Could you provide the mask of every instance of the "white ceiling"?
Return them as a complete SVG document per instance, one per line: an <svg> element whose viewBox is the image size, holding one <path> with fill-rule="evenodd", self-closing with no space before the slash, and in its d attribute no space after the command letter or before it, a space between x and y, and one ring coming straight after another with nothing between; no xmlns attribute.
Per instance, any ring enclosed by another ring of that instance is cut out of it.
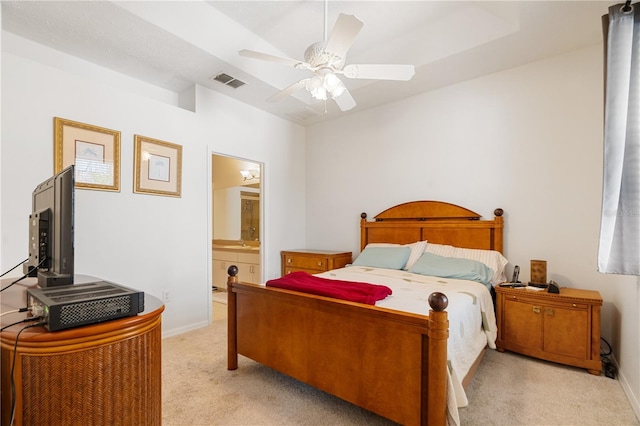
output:
<svg viewBox="0 0 640 426"><path fill-rule="evenodd" d="M179 94L195 83L223 93L261 109L304 125L350 113L340 112L332 101L314 101L304 89L281 102L266 102L267 98L308 75L307 71L239 56L237 51L247 49L302 60L305 47L324 38L324 2L315 0L263 1L91 1L2 1L3 30ZM600 1L345 1L333 0L327 4L329 34L338 13L354 14L365 24L349 52L346 63L395 63L416 65L416 76L409 82L357 80L342 79L358 104L351 112L380 105L440 87L598 43L602 40L601 17L613 3ZM246 83L237 90L210 79L220 73L226 73Z"/></svg>

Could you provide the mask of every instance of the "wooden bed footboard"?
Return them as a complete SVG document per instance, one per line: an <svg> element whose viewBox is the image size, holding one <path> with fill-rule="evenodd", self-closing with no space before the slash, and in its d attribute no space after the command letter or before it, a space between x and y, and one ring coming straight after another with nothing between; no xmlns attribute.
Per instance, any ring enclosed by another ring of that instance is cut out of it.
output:
<svg viewBox="0 0 640 426"><path fill-rule="evenodd" d="M238 369L238 354L242 355L308 384L403 425L444 425L446 421L446 386L448 319L446 309L448 301L443 293L432 293L429 298L431 308L429 316L405 313L383 308L291 291L238 282L237 267L231 266L228 271L228 370Z"/></svg>

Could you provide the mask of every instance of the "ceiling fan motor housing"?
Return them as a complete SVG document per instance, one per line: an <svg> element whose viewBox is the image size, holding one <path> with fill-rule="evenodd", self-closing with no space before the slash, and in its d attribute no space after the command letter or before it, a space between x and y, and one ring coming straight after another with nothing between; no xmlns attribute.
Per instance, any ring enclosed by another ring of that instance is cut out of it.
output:
<svg viewBox="0 0 640 426"><path fill-rule="evenodd" d="M313 67L330 67L336 69L341 69L345 63L346 57L340 57L325 51L326 41L317 42L309 46L304 53L304 60Z"/></svg>

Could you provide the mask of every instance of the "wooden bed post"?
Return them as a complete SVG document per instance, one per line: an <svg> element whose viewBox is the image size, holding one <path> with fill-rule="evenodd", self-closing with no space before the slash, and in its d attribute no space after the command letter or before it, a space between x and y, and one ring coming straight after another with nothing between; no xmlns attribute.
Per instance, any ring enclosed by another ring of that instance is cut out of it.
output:
<svg viewBox="0 0 640 426"><path fill-rule="evenodd" d="M503 217L504 211L501 207L494 210L494 220L497 226L494 228L493 243L494 246L493 249L503 254L503 245L504 219Z"/></svg>
<svg viewBox="0 0 640 426"><path fill-rule="evenodd" d="M238 267L232 264L228 269L228 279L227 283L228 301L228 370L234 370L238 368L237 332L236 294L233 287L238 281L237 275L238 273Z"/></svg>
<svg viewBox="0 0 640 426"><path fill-rule="evenodd" d="M364 211L361 215L360 228L361 226L361 239L360 250L363 250L364 248L367 244L368 243L367 238L367 233L365 232L365 228L367 221L367 215Z"/></svg>
<svg viewBox="0 0 640 426"><path fill-rule="evenodd" d="M428 332L427 365L425 367L438 365L442 367L437 369L428 367L426 399L427 397L427 419L423 418L421 422L424 425L445 425L447 416L447 355L448 323L448 315L445 310L448 305L448 297L444 294L439 292L435 292L430 295L428 299L431 309L429 313Z"/></svg>

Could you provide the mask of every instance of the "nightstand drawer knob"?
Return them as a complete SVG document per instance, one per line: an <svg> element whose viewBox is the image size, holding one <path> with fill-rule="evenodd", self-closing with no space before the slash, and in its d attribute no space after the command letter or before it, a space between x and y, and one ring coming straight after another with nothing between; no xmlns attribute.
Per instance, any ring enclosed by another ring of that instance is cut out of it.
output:
<svg viewBox="0 0 640 426"><path fill-rule="evenodd" d="M287 263L289 263L290 264L292 260L293 259L289 258L287 259Z"/></svg>
<svg viewBox="0 0 640 426"><path fill-rule="evenodd" d="M538 314L538 312L539 314L541 310L539 309L541 308L537 306L533 306L532 308L533 312Z"/></svg>
<svg viewBox="0 0 640 426"><path fill-rule="evenodd" d="M555 311L551 308L546 308L545 311L546 315L553 316L554 312Z"/></svg>
<svg viewBox="0 0 640 426"><path fill-rule="evenodd" d="M320 261L316 263L318 264L317 265L320 267L321 267L323 263Z"/></svg>

